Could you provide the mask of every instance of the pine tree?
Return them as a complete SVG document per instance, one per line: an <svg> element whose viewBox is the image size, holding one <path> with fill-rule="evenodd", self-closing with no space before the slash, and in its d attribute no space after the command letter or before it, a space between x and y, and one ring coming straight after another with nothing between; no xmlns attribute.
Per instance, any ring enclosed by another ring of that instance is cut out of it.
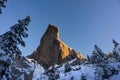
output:
<svg viewBox="0 0 120 80"><path fill-rule="evenodd" d="M120 44L113 39L114 48L113 51L113 56L116 60L120 61L120 47L118 45Z"/></svg>
<svg viewBox="0 0 120 80"><path fill-rule="evenodd" d="M0 14L2 14L2 9L1 11L2 6L4 9L6 6L5 7L5 2L7 2L7 0L0 0Z"/></svg>
<svg viewBox="0 0 120 80"><path fill-rule="evenodd" d="M87 54L87 58L88 62L91 62L90 58Z"/></svg>
<svg viewBox="0 0 120 80"><path fill-rule="evenodd" d="M87 80L85 75L82 73L81 78L81 80Z"/></svg>
<svg viewBox="0 0 120 80"><path fill-rule="evenodd" d="M113 41L115 48L120 44L113 39Z"/></svg>
<svg viewBox="0 0 120 80"><path fill-rule="evenodd" d="M103 63L107 58L107 57L97 45L95 45L95 49L92 54L90 58L91 59L91 63L100 64L98 63Z"/></svg>
<svg viewBox="0 0 120 80"><path fill-rule="evenodd" d="M67 72L71 71L72 68L71 67L68 61L65 63L65 72Z"/></svg>
<svg viewBox="0 0 120 80"><path fill-rule="evenodd" d="M105 55L100 48L96 45L95 46L95 51L99 56L104 57Z"/></svg>
<svg viewBox="0 0 120 80"><path fill-rule="evenodd" d="M19 56L21 56L21 52L18 46L19 44L24 47L25 47L25 42L23 41L23 37L24 38L28 37L28 34L25 32L28 31L27 27L30 21L30 17L28 15L26 18L22 20L18 20L18 24L13 25L15 26L10 27L10 31L7 32L0 36L0 51L1 49L0 54L0 64L1 62L0 67L0 80L5 80L5 79L9 80L11 77L11 73L10 75L12 61L13 55L21 57Z"/></svg>
<svg viewBox="0 0 120 80"><path fill-rule="evenodd" d="M56 67L55 69L55 63L52 64L52 69L50 69L49 73L48 71L48 76L49 80L57 80L59 77L59 73L57 69Z"/></svg>
<svg viewBox="0 0 120 80"><path fill-rule="evenodd" d="M96 68L95 66L95 80L104 80L102 76L103 76L103 71L101 67L97 66Z"/></svg>

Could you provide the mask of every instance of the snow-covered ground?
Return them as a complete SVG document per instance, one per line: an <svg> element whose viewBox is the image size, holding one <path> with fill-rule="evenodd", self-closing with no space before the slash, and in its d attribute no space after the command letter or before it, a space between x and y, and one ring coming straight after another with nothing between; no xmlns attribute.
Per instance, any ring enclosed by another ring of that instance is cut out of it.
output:
<svg viewBox="0 0 120 80"><path fill-rule="evenodd" d="M44 69L41 65L37 63L38 62L32 59L28 59L24 57L20 60L21 59L17 59L13 60L13 65L11 66L15 69L12 74L16 78L12 80L29 80L27 79L32 80L120 80L120 45L117 45L116 49L115 47L115 52L118 53L117 58L116 55L112 54L112 58L104 55L108 59L104 59L103 62L99 63L100 62L96 63L92 63L88 60L82 61L81 60L79 65L77 62L77 59L74 59L61 65L54 65L54 67L52 66L47 70ZM0 57L0 60L5 60L9 58L8 56L2 56L4 57ZM0 54L4 54L5 53L4 51L0 49ZM70 70L66 71L66 65L69 66ZM31 77L30 79L25 77ZM97 57L99 58L100 53ZM75 62L75 63L73 66L72 64ZM93 59L97 59L96 57ZM51 79L51 77L53 78L55 79ZM102 60L101 58L100 60ZM2 69L1 67L0 69ZM53 72L52 70L53 68ZM16 73L17 72L19 73ZM30 75L32 76L29 76Z"/></svg>
<svg viewBox="0 0 120 80"><path fill-rule="evenodd" d="M71 70L70 72L66 73L64 71L64 67L59 68L58 71L60 71L60 79L57 80L72 80L70 79L77 80L81 80L81 76L83 75L88 77L86 77L87 79L88 80L94 80L94 67L93 69L92 65L86 66L82 65L80 66L74 66L73 69L76 67L76 68L80 68L80 70Z"/></svg>
<svg viewBox="0 0 120 80"><path fill-rule="evenodd" d="M120 73L116 75L114 75L108 80L120 80Z"/></svg>
<svg viewBox="0 0 120 80"><path fill-rule="evenodd" d="M43 74L45 71L43 67L41 65L37 64L36 66L35 64L35 67L32 80L36 80L41 79L43 78Z"/></svg>
<svg viewBox="0 0 120 80"><path fill-rule="evenodd" d="M86 80L96 80L95 73L96 67L91 64L81 65L71 66L72 70L68 72L65 72L65 64L64 64L61 66L55 65L56 71L55 75L57 72L59 74L59 78L55 80L82 80L83 76L85 76ZM49 80L49 76L44 74L45 71L43 67L38 64L36 66L35 64L35 69L33 75L33 79L31 80ZM120 73L115 75L114 75L109 78L111 79L105 79L108 80L120 80ZM109 64L112 65L112 66L117 68L119 67L114 65L117 65L119 64L120 66L120 63L115 63L111 64L113 63ZM68 63L73 63L71 61ZM52 69L52 67L48 68L51 69ZM103 79L99 79L97 80L101 80Z"/></svg>

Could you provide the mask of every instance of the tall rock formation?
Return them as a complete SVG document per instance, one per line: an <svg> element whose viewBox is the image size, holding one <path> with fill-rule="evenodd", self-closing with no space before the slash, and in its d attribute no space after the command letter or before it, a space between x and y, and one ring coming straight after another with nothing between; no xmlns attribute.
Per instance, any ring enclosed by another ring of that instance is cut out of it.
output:
<svg viewBox="0 0 120 80"><path fill-rule="evenodd" d="M29 54L28 58L34 59L39 63L43 65L45 69L46 67L46 69L49 68L52 64L56 63L54 64L61 64L67 61L71 60L75 58L82 59L84 58L83 55L77 52L71 48L68 47L65 43L61 41L59 35L59 31L58 27L57 27L53 25L49 24L49 25L46 31L41 39L40 44L36 50L30 55Z"/></svg>

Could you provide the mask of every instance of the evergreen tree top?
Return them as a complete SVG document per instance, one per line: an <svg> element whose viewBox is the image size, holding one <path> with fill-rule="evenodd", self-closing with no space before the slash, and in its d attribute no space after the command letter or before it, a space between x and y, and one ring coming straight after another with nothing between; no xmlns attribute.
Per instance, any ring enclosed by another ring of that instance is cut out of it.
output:
<svg viewBox="0 0 120 80"><path fill-rule="evenodd" d="M115 48L117 47L119 43L113 39L113 41Z"/></svg>
<svg viewBox="0 0 120 80"><path fill-rule="evenodd" d="M2 35L1 35L0 39L1 37L0 46L1 44L0 48L3 49L6 53L13 54L17 54L15 53L20 54L21 54L21 52L18 47L19 44L24 47L25 47L25 43L23 39L24 38L28 37L28 35L26 31L28 31L27 27L30 21L30 16L28 16L24 19L20 20L18 20L18 23L14 25L11 27L10 26L10 31L8 31Z"/></svg>
<svg viewBox="0 0 120 80"><path fill-rule="evenodd" d="M4 9L6 6L5 7L5 2L9 1L7 0L0 0L0 14L2 14L2 9L1 11L2 6Z"/></svg>

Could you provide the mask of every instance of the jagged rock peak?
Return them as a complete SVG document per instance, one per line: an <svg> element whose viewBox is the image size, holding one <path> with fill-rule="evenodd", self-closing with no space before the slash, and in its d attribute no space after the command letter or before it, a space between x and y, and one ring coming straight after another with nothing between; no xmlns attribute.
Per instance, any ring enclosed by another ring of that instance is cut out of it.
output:
<svg viewBox="0 0 120 80"><path fill-rule="evenodd" d="M49 24L47 29L42 38L41 39L40 44L36 50L30 55L29 54L28 58L34 59L39 63L43 65L43 67L47 69L48 68L53 64L55 63L56 64L61 64L67 62L65 61L69 61L75 58L83 59L84 58L82 54L79 53L73 49L68 47L65 43L61 41L59 35L59 31L58 27L57 27L53 25Z"/></svg>
<svg viewBox="0 0 120 80"><path fill-rule="evenodd" d="M55 38L59 38L59 31L58 27L52 24L49 24L47 29L45 33L42 38L46 37L44 36L48 37ZM48 36L48 35L49 35L50 36Z"/></svg>

